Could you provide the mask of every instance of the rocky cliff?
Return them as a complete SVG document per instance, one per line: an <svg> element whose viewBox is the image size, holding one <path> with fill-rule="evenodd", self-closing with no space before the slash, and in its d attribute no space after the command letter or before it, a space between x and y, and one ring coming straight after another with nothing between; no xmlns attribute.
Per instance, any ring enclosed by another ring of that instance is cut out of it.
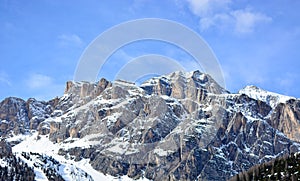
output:
<svg viewBox="0 0 300 181"><path fill-rule="evenodd" d="M11 140L17 135L24 134L32 134L35 130L40 136L44 136L60 148L54 153L76 161L88 159L92 167L99 172L117 177L125 175L136 180L143 177L152 180L225 180L241 171L249 169L253 165L265 162L271 159L285 154L299 151L300 128L299 113L300 105L298 99L265 91L254 86L248 86L235 94L229 92L217 84L209 75L195 71L190 73L182 72L176 72L160 77L151 79L139 86L132 83L121 81L110 82L104 79L96 83L80 82L68 82L63 96L47 102L43 102L32 99L25 101L15 98L8 98L0 103L1 137Z"/></svg>

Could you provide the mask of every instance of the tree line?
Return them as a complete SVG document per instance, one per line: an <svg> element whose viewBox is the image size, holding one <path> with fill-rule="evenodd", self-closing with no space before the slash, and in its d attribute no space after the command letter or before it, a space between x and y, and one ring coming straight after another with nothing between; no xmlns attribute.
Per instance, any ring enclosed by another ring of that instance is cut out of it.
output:
<svg viewBox="0 0 300 181"><path fill-rule="evenodd" d="M272 160L268 162L253 166L249 170L245 171L242 172L232 177L229 181L250 181L254 180L267 181L271 180L290 181L295 181L300 180L300 154L298 153L291 153L293 154L283 156Z"/></svg>
<svg viewBox="0 0 300 181"><path fill-rule="evenodd" d="M35 176L34 169L28 166L27 163L24 162L14 155L15 154L10 153L10 154L4 156L0 154L0 159L1 159L3 164L0 165L0 175L1 181L12 181L19 180L34 181Z"/></svg>

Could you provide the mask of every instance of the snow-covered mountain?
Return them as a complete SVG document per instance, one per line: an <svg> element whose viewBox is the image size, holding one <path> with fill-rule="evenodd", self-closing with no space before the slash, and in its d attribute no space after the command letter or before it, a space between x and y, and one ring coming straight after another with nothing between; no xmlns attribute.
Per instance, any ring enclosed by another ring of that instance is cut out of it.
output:
<svg viewBox="0 0 300 181"><path fill-rule="evenodd" d="M116 179L129 180L134 179L151 180L226 180L234 175L255 165L285 154L299 151L300 130L300 103L298 99L269 92L250 85L234 95L217 84L209 75L194 70L194 72L175 72L161 77L153 78L138 86L132 83L119 80L112 83L104 79L96 83L82 82L67 82L66 89L64 95L47 102L30 99L26 101L16 98L7 98L0 103L0 134L2 139L12 147L12 153L34 170L36 180L51 180L51 176L66 180L112 180Z"/></svg>
<svg viewBox="0 0 300 181"><path fill-rule="evenodd" d="M287 103L285 102L291 99L296 99L296 98L288 96L286 96L271 92L263 90L257 87L252 85L253 86L247 86L243 89L239 91L239 94L244 94L250 97L251 98L265 102L273 108L274 108L280 103Z"/></svg>

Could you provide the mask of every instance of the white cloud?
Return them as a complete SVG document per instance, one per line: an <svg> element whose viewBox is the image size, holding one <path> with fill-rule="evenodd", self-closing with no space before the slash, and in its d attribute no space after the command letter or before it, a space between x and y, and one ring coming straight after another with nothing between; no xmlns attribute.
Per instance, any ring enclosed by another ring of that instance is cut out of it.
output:
<svg viewBox="0 0 300 181"><path fill-rule="evenodd" d="M241 34L249 33L253 32L258 25L272 21L272 18L262 13L254 11L249 8L234 9L230 6L234 3L230 0L187 0L190 9L192 13L200 18L200 29L203 31L207 30L210 28L214 27L222 31L227 30L232 31L230 30L234 29L236 33Z"/></svg>
<svg viewBox="0 0 300 181"><path fill-rule="evenodd" d="M63 34L59 36L58 37L60 45L65 46L79 46L83 45L83 41L82 40L78 35L74 34Z"/></svg>
<svg viewBox="0 0 300 181"><path fill-rule="evenodd" d="M50 77L46 75L35 73L30 75L26 82L27 87L29 87L31 89L40 89L44 88L49 87L52 85L53 85L53 79Z"/></svg>

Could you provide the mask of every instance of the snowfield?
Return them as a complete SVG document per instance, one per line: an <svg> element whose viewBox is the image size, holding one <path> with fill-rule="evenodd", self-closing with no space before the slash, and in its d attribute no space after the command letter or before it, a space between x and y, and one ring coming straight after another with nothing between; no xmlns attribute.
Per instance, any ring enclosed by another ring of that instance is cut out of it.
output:
<svg viewBox="0 0 300 181"><path fill-rule="evenodd" d="M67 181L71 181L78 180L82 181L86 180L88 181L92 180L97 181L112 181L116 180L129 181L134 180L127 176L123 176L119 178L114 177L109 175L105 175L99 172L92 168L90 164L88 159L82 159L81 161L77 162L73 160L67 159L63 156L58 155L59 148L72 147L79 147L84 146L83 140L78 141L77 144L73 143L68 144L62 143L55 144L48 139L48 135L38 135L38 132L34 132L31 136L18 136L19 141L21 138L23 141L12 148L13 153L21 159L31 167L34 167L35 172L37 181L46 181L48 180L45 174L41 169L36 167L39 160L32 155L30 160L25 159L22 153L37 153L41 155L45 155L47 157L51 157L60 163L57 165L51 165L51 167L59 167L58 171L61 176ZM0 160L1 165L5 166L7 164L2 160ZM142 178L138 181L145 181L149 179Z"/></svg>

